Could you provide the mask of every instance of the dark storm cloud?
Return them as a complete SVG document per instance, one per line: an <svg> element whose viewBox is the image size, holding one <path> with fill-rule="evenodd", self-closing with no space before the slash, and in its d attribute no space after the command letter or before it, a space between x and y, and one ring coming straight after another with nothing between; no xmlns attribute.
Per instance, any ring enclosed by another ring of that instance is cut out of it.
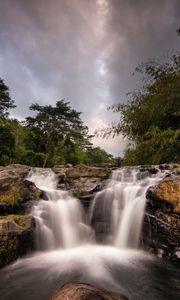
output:
<svg viewBox="0 0 180 300"><path fill-rule="evenodd" d="M18 96L17 103L24 103L25 99L29 104L33 101L56 101L60 97L72 101L77 108L85 110L91 94L92 101L95 101L97 89L102 87L97 75L96 62L101 47L97 36L94 12L95 6L89 0L84 7L84 1L77 1L77 5L72 5L73 1L60 1L56 0L52 1L43 0L38 1L34 0L29 1L13 0L1 1L0 29L1 27L1 55L3 58L2 67L5 71L4 74L16 94L18 89Z"/></svg>
<svg viewBox="0 0 180 300"><path fill-rule="evenodd" d="M111 42L111 46L106 58L106 63L108 71L112 102L119 101L122 95L132 89L137 81L137 78L133 78L131 75L137 65L147 60L160 58L164 55L167 55L179 49L179 38L177 37L176 30L180 25L180 4L179 0L134 0L109 0L109 14L106 25L107 34Z"/></svg>
<svg viewBox="0 0 180 300"><path fill-rule="evenodd" d="M33 101L45 104L49 103L53 104L59 99L65 98L78 110L83 111L83 118L92 130L113 120L114 116L105 110L107 106L124 98L125 93L132 89L135 84L135 80L131 75L137 64L149 58L156 57L165 53L172 49L177 49L179 41L175 31L179 26L178 22L180 18L180 6L178 0L153 0L149 1L131 0L35 0L28 1L23 0L0 0L0 77L4 78L9 87L18 107L13 115L23 118L29 114L28 107ZM106 147L109 151L119 153L114 149L119 147L118 143L110 141ZM104 142L95 141L99 143L104 144Z"/></svg>

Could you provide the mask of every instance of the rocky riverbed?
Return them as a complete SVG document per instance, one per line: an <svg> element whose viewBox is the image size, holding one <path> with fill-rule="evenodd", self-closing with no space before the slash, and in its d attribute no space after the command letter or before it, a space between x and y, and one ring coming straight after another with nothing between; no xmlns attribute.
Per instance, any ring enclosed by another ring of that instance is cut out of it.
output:
<svg viewBox="0 0 180 300"><path fill-rule="evenodd" d="M28 214L33 206L41 199L46 200L46 195L40 190L34 186L34 184L26 180L26 178L31 168L27 166L19 165L12 165L5 167L0 167L0 265L1 267L15 260L20 256L27 254L34 249L33 233L36 225L34 220ZM155 174L159 167L163 170L165 178L155 187L150 187L147 192L146 211L143 225L142 238L142 247L147 249L152 252L169 259L178 261L178 254L180 247L180 178L178 165L168 165L164 166L154 166L139 167L141 176L147 174ZM74 167L69 166L58 166L52 169L57 174L58 180L58 188L70 191L75 197L79 198L85 210L87 210L95 194L106 186L111 175L112 168L106 167L101 168L97 167L91 167L82 165Z"/></svg>

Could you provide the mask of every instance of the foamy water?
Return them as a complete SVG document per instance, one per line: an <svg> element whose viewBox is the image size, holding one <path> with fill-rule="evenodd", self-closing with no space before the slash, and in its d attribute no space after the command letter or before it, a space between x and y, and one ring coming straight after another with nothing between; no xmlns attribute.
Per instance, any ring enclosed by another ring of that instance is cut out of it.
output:
<svg viewBox="0 0 180 300"><path fill-rule="evenodd" d="M56 289L69 282L86 283L125 295L131 300L176 300L180 298L179 282L180 274L179 269L174 265L152 256L137 249L139 244L143 214L144 214L145 198L146 191L149 186L158 182L163 175L159 174L150 176L144 176L136 169L123 169L114 171L109 184L103 191L98 193L92 203L87 216L82 208L79 200L73 197L67 192L56 189L58 178L51 170L36 170L30 173L28 179L47 194L48 201L40 200L31 213L36 221L36 231L37 251L29 257L18 260L13 264L0 271L0 300L48 300Z"/></svg>

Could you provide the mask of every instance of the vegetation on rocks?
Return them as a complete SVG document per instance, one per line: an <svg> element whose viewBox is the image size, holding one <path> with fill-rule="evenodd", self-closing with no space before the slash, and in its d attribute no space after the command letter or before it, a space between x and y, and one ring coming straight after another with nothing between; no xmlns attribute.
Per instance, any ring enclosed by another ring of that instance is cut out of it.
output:
<svg viewBox="0 0 180 300"><path fill-rule="evenodd" d="M0 195L0 203L3 203L13 205L18 205L22 203L23 201L23 200L19 192L13 191L11 192L9 192L5 194Z"/></svg>
<svg viewBox="0 0 180 300"><path fill-rule="evenodd" d="M27 251L33 248L33 240L32 235L33 237L34 224L32 218L28 216L22 215L10 215L6 216L1 216L0 219L0 267L2 267L15 260L20 256L21 256L27 253Z"/></svg>
<svg viewBox="0 0 180 300"><path fill-rule="evenodd" d="M24 211L24 206L27 201L32 200L36 200L40 199L41 191L32 183L26 180L26 177L30 169L29 167L21 165L13 165L5 167L1 167L0 174L0 214L18 213Z"/></svg>

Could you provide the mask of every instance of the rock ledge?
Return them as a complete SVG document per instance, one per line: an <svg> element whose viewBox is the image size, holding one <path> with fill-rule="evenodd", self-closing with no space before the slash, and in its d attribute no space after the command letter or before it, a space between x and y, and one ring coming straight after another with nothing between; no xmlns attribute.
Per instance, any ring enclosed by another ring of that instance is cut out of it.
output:
<svg viewBox="0 0 180 300"><path fill-rule="evenodd" d="M124 296L111 292L106 291L102 289L94 287L88 284L84 284L80 283L76 284L77 283L68 283L63 286L63 287L56 291L54 295L52 296L51 300L128 300L128 298Z"/></svg>

